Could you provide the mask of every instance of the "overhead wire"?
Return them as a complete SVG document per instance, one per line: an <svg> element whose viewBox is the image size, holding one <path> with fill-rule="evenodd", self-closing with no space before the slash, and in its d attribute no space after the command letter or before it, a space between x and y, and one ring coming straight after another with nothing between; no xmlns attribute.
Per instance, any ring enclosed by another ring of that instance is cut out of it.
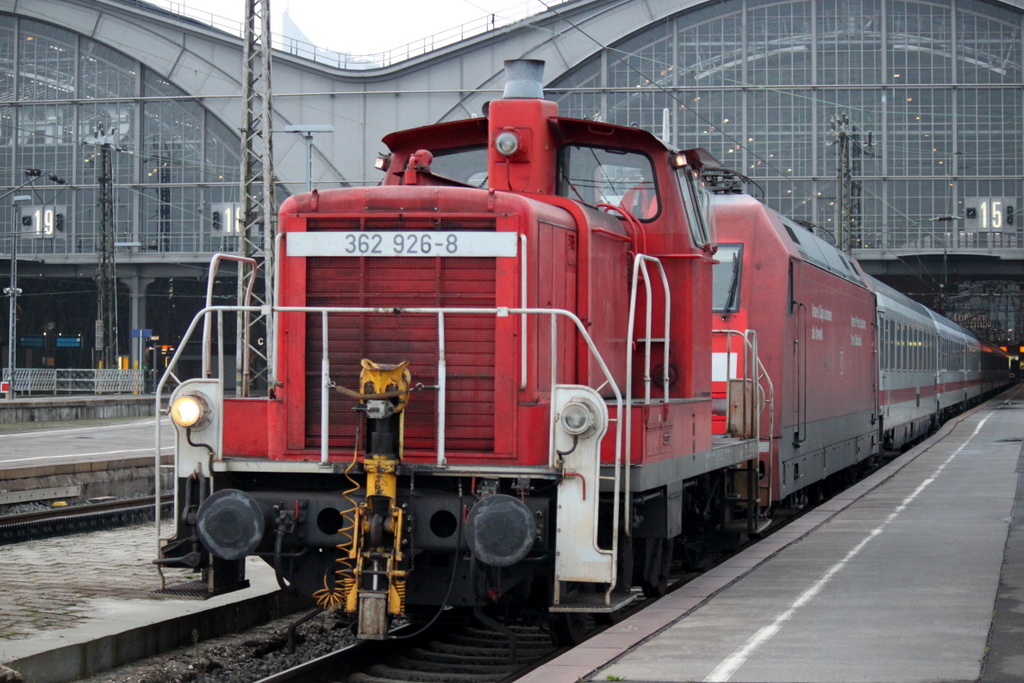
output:
<svg viewBox="0 0 1024 683"><path fill-rule="evenodd" d="M789 176L778 167L739 140L722 130L699 112L687 107L674 92L632 65L628 59L624 59L622 55L641 57L638 53L621 51L603 43L592 36L580 26L543 0L538 1L601 49L606 51L625 65L628 69L681 106L682 109L709 126L709 130L717 130L722 137L730 141L764 163L768 167L776 171L781 178L785 178L796 187L807 193L805 203L815 197L814 193ZM871 192L871 195L877 199L884 205L906 218L908 222L915 223L912 219L889 202ZM936 286L942 286L920 262L920 255L916 255L923 270ZM787 90L756 86L750 87L790 94ZM893 255L897 255L888 245L883 244L881 249ZM830 104L818 98L808 97L812 102ZM920 274L914 273L924 284L929 284ZM644 58L653 63L658 63L652 58ZM719 0L723 7L727 7L724 0ZM742 30L747 32L747 27L741 23ZM860 140L854 140L855 144L861 145ZM662 66L676 66L661 63ZM921 221L915 221L919 227ZM944 178L940 175L937 179Z"/></svg>
<svg viewBox="0 0 1024 683"><path fill-rule="evenodd" d="M646 80L657 89L663 92L673 101L680 105L682 109L708 126L710 132L717 133L740 149L745 150L749 155L777 173L779 178L783 179L805 195L804 203L814 200L821 193L816 194L771 161L765 158L743 142L720 128L697 110L683 102L675 93L631 64L628 58L633 57L667 68L672 68L676 66L639 53L626 51L606 45L597 40L556 8L555 4L538 0L549 12L559 17L592 42L613 55L635 73ZM832 105L836 104L820 97L808 96L779 88L744 83L740 85L765 91L782 93L795 98L808 100L819 104ZM621 0L601 10L607 12L628 4L629 0ZM206 164L191 164L183 161L179 163L183 167L206 169ZM545 30L536 25L541 15L537 15L524 23L532 22L536 30ZM141 159L149 159L154 157L126 150ZM195 100L202 100L203 96L188 96L183 94L179 97ZM170 80L164 79L170 89L179 90ZM779 55L766 53L769 59L777 60ZM750 31L741 21L741 27L744 32ZM922 150L920 158L925 158L928 154ZM881 200L886 205L895 210L892 204ZM728 9L724 0L719 0L720 4ZM850 110L862 110L856 107L845 107ZM906 150L901 148L900 153L906 157ZM337 117L337 113L332 110L329 115ZM303 93L298 93L293 96L309 96ZM159 95L164 98L177 96ZM890 146L890 150L897 151L894 146ZM149 188L142 187L141 192ZM558 33L551 30L552 35ZM288 95L274 95L279 97ZM469 0L463 0L470 4ZM326 110L320 110L327 114ZM351 181L357 183L363 181Z"/></svg>

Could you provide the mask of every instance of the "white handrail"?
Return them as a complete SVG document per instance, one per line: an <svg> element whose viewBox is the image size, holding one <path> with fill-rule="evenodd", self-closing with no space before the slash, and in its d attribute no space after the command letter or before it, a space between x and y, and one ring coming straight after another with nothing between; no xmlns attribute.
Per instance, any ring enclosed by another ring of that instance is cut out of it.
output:
<svg viewBox="0 0 1024 683"><path fill-rule="evenodd" d="M206 299L206 308L213 307L213 293L215 278L221 261L231 261L249 263L253 267L249 281L246 287L245 306L249 306L254 288L257 268L257 263L255 259L234 254L217 253L213 255L209 268ZM210 371L210 355L209 339L212 322L208 315L204 320L202 367L202 376L207 378L211 376ZM244 356L244 376L248 376L248 351ZM246 313L246 335L248 335L248 313ZM249 337L246 336L246 348L248 348Z"/></svg>
<svg viewBox="0 0 1024 683"><path fill-rule="evenodd" d="M526 234L520 234L521 249L520 254L520 290L520 307L528 307L528 246ZM520 390L525 390L528 382L526 357L528 352L527 341L528 321L526 316L521 316L520 332L521 336L520 343L521 369Z"/></svg>
<svg viewBox="0 0 1024 683"><path fill-rule="evenodd" d="M321 383L321 467L326 468L330 467L329 460L329 390L332 385L330 377L330 367L328 350L329 344L328 316L325 311L321 315L322 332Z"/></svg>
<svg viewBox="0 0 1024 683"><path fill-rule="evenodd" d="M650 406L650 367L653 308L652 293L647 263L654 263L659 271L665 298L664 327L663 380L663 399L667 403L669 396L670 335L671 313L671 294L666 274L660 260L650 255L636 254L634 261L630 304L627 333L625 395L625 414L619 411L616 415L625 421L625 468L623 489L625 493L624 514L628 514L631 498L632 375L633 369L633 341L639 276L642 270L646 289L645 330L645 354L644 377L645 388L644 405ZM626 536L633 536L629 520L624 520L623 527Z"/></svg>
<svg viewBox="0 0 1024 683"><path fill-rule="evenodd" d="M437 418L438 422L437 449L437 466L442 467L447 467L447 460L445 452L446 426L446 385L447 371L444 317L444 313L438 312L438 381Z"/></svg>
<svg viewBox="0 0 1024 683"><path fill-rule="evenodd" d="M275 316L279 313L319 313L322 317L322 336L321 437L320 464L329 467L329 426L328 407L330 379L328 336L328 315L332 313L343 314L424 314L437 315L439 334L439 365L438 466L447 466L444 450L445 436L445 385L446 373L444 315L493 315L497 317L539 315L549 316L551 328L551 396L553 401L557 377L557 320L562 317L570 320L600 368L605 380L601 386L609 386L615 395L616 416L623 416L623 396L611 372L582 321L573 312L562 309L508 308L438 308L347 307L271 306L269 312L265 306L207 306L198 313L190 324L155 390L157 409L155 452L156 456L156 496L160 497L160 403L165 384L172 378L177 380L174 371L189 340L195 332L200 320L204 322L204 349L208 349L210 341L207 333L209 316L215 314L221 319L225 312L243 313L262 312ZM612 517L615 527L620 526L620 510L627 509L620 500L622 495L623 435L622 419L616 419ZM606 604L614 587L620 529L613 528L610 554L612 578L606 591ZM555 410L553 403L549 408L549 470L556 470L554 459ZM161 519L159 508L156 513L157 556L161 550ZM600 472L600 447L596 449L597 471ZM179 509L178 490L175 486L175 510ZM223 372L218 379L223 395ZM163 584L163 572L156 565ZM600 482L594 484L595 492L599 490Z"/></svg>

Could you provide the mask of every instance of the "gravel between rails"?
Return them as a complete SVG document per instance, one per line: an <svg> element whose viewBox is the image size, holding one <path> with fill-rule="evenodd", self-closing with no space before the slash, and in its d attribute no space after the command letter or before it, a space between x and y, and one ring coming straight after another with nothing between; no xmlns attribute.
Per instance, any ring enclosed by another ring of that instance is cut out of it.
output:
<svg viewBox="0 0 1024 683"><path fill-rule="evenodd" d="M89 678L81 679L79 683L249 683L323 655L329 654L355 641L349 629L332 614L322 613L297 628L296 649L294 654L288 654L287 635L289 626L302 616L298 613L237 634L216 638L123 666Z"/></svg>

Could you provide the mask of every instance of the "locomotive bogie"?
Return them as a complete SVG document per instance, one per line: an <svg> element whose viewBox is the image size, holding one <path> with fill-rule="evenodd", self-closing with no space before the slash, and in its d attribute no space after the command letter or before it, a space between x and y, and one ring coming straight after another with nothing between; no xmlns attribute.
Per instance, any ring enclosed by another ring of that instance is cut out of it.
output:
<svg viewBox="0 0 1024 683"><path fill-rule="evenodd" d="M483 589L458 581L452 593L453 604L475 606L490 604L523 581L532 580L534 571L551 561L553 481L516 479L479 481L480 490L489 489L488 497L458 493L458 483L454 478L432 479L427 487L415 487L412 474L399 476L397 502L404 514L405 526L401 543L409 557L410 567L416 570L406 589L407 605L431 604L454 572L477 572L465 560L474 544L474 535L465 529L481 514L473 513L478 501L513 501L514 510L492 509L489 525L505 525L517 529L516 554L502 559L502 546L488 554L478 547L475 554L482 565L502 568L498 589L489 584ZM219 493L233 492L253 501L265 521L264 534L248 551L264 558L276 568L283 582L300 592L311 595L321 588L342 555L337 547L345 545L356 523L356 510L367 502L366 490L281 490L281 486L297 478L292 477L223 479ZM223 544L203 533L204 545L215 553ZM196 524L201 525L218 512L207 505ZM524 495L521 501L509 494L519 495L539 488L540 494ZM243 516L238 510L231 510L236 521ZM247 493L231 488L241 484ZM509 542L507 531L501 542Z"/></svg>

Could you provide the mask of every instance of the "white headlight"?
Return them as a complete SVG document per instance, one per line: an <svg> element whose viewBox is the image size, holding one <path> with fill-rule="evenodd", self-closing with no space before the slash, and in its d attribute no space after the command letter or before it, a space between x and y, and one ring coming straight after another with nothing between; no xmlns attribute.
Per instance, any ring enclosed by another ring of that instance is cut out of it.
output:
<svg viewBox="0 0 1024 683"><path fill-rule="evenodd" d="M561 412L561 421L562 427L568 434L576 436L584 434L594 426L595 422L595 417L591 408L586 403L571 402L564 407Z"/></svg>
<svg viewBox="0 0 1024 683"><path fill-rule="evenodd" d="M510 131L504 131L495 138L495 148L501 156L510 157L516 154L519 150L520 141L518 136L514 133Z"/></svg>
<svg viewBox="0 0 1024 683"><path fill-rule="evenodd" d="M191 427L199 425L209 415L209 408L206 402L202 397L195 395L185 395L176 399L173 403L170 410L170 415L173 421L180 426L185 427Z"/></svg>

